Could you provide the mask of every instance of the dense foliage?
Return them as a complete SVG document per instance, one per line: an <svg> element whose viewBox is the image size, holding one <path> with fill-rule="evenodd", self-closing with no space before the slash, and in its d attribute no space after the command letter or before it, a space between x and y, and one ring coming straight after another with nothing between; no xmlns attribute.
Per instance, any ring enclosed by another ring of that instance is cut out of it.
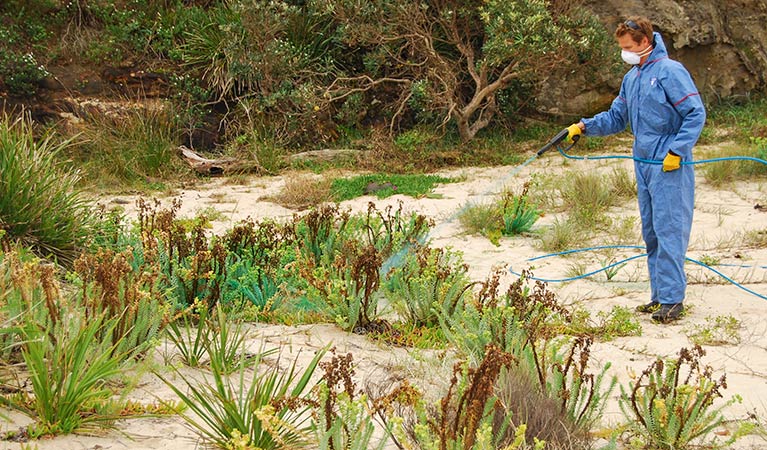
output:
<svg viewBox="0 0 767 450"><path fill-rule="evenodd" d="M574 70L596 71L615 58L604 50L613 44L605 29L575 1L516 0L512 1L438 0L415 2L407 0L283 0L266 2L254 0L167 1L133 0L22 1L12 0L0 4L0 56L0 90L22 97L36 94L50 67L77 64L108 72L114 68L154 71L170 85L167 95L179 103L180 120L193 128L212 107L226 110L231 137L246 135L254 130L285 143L327 142L345 138L375 126L398 133L420 123L450 131L466 142L491 123L511 122L522 109L530 106L546 73Z"/></svg>

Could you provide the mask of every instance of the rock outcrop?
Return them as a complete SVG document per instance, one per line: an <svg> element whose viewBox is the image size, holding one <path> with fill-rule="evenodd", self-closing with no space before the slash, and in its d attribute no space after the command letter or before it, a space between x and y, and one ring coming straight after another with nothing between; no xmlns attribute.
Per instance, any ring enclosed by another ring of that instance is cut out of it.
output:
<svg viewBox="0 0 767 450"><path fill-rule="evenodd" d="M705 100L710 103L722 98L747 97L757 91L764 91L767 83L767 0L643 0L585 0L584 6L592 11L610 32L629 15L642 15L648 17L663 36L671 57L681 62L688 68ZM612 72L607 71L597 80L586 80L579 74L568 75L565 79L548 81L549 97L561 101L543 100L542 109L551 113L567 116L578 116L592 113L607 107L615 96L623 71ZM580 92L577 96L569 96L569 101L562 102L565 92Z"/></svg>

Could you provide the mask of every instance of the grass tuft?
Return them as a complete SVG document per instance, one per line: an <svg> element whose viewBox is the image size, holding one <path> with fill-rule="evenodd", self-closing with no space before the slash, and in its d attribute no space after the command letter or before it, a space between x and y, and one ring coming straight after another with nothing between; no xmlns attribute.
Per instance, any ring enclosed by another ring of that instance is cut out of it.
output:
<svg viewBox="0 0 767 450"><path fill-rule="evenodd" d="M190 175L191 171L176 154L178 126L172 114L161 106L137 108L115 115L103 113L91 117L83 131L85 142L76 149L77 153L72 152L74 159L82 163L88 182L100 187L114 189L115 186L126 188L164 189L164 182Z"/></svg>
<svg viewBox="0 0 767 450"><path fill-rule="evenodd" d="M303 210L323 203L331 200L331 182L326 176L318 177L307 174L297 174L285 176L285 185L280 193L268 198L279 204L288 207Z"/></svg>
<svg viewBox="0 0 767 450"><path fill-rule="evenodd" d="M69 169L60 162L60 153L71 145L71 141L58 142L50 135L38 141L34 138L32 126L26 119L12 120L4 115L0 120L0 228L8 239L15 240L44 257L52 256L64 263L71 263L80 249L85 245L95 222L91 204L77 187L80 178L77 172Z"/></svg>

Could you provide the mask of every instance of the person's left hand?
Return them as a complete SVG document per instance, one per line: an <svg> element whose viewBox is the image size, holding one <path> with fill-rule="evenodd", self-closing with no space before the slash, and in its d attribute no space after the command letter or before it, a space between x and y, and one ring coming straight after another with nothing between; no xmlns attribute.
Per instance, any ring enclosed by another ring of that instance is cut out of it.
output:
<svg viewBox="0 0 767 450"><path fill-rule="evenodd" d="M663 169L662 167L663 172L668 172L676 170L680 168L681 157L675 154L671 151L669 151L663 161Z"/></svg>

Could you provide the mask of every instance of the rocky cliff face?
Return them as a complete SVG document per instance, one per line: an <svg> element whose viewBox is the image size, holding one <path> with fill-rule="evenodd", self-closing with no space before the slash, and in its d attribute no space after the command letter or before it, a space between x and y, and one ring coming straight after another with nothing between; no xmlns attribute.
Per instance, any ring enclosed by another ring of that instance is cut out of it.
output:
<svg viewBox="0 0 767 450"><path fill-rule="evenodd" d="M610 32L629 15L642 15L648 17L663 37L672 58L680 61L688 68L705 100L711 102L728 97L746 97L767 87L767 5L766 0L599 0L586 0L583 5L593 11ZM567 102L551 102L542 106L545 110L557 114L578 116L592 113L607 107L616 94L623 73L606 74L596 83L589 83L575 75L566 80L551 80L549 84L554 91L573 92L573 82L582 87L589 87Z"/></svg>

